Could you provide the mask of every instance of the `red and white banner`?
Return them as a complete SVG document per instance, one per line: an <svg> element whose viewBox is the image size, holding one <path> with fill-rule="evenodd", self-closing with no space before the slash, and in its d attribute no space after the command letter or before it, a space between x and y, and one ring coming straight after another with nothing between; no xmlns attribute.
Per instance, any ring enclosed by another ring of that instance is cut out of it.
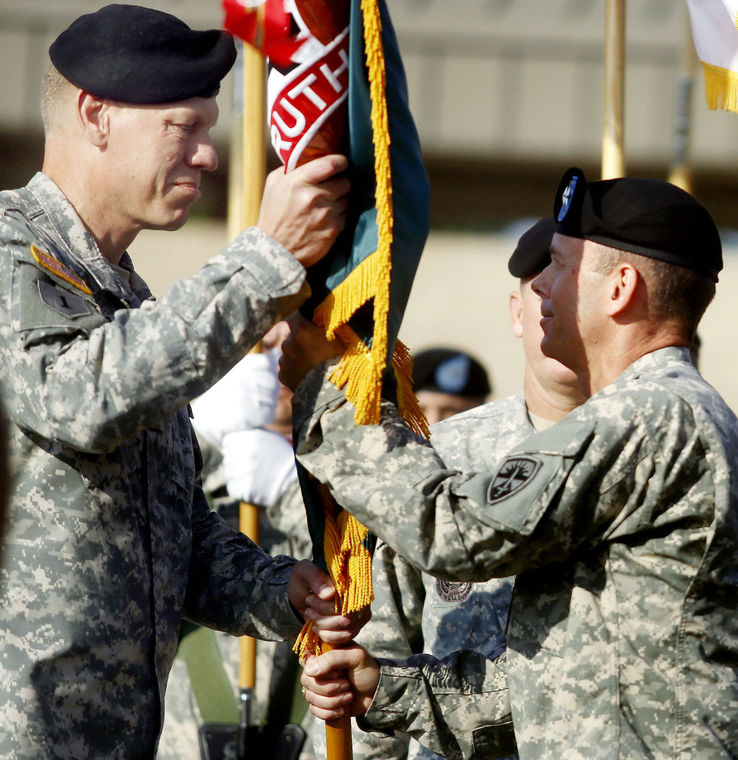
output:
<svg viewBox="0 0 738 760"><path fill-rule="evenodd" d="M276 68L271 68L268 79L267 92L270 135L273 146L288 170L321 152L338 149L339 145L328 145L338 129L341 133L346 116L340 109L348 94L348 28L327 46L311 44L300 49L300 56L305 59L285 74ZM321 140L323 127L329 132L325 140Z"/></svg>
<svg viewBox="0 0 738 760"><path fill-rule="evenodd" d="M348 93L348 0L222 0L226 12L225 27L232 33L260 49L268 59L267 106L270 135L273 147L288 170L314 157L341 150L347 115L345 105Z"/></svg>

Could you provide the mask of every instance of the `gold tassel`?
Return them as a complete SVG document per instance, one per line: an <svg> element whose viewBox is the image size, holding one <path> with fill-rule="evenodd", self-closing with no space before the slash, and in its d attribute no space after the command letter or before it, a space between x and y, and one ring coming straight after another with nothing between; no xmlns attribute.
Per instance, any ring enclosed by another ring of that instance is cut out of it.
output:
<svg viewBox="0 0 738 760"><path fill-rule="evenodd" d="M340 614L347 615L368 606L373 599L372 576L372 557L364 543L369 530L349 513L341 509L336 519L326 514L324 538L324 548L326 564L337 591L340 602ZM321 642L317 634L313 629L312 621L308 621L303 627L293 649L301 658L321 652Z"/></svg>
<svg viewBox="0 0 738 760"><path fill-rule="evenodd" d="M399 413L413 431L426 438L430 437L429 427L425 416L420 407L412 387L412 373L413 365L409 349L398 339L395 346L392 365L397 384L397 404Z"/></svg>
<svg viewBox="0 0 738 760"><path fill-rule="evenodd" d="M727 111L738 112L738 73L727 69L703 62L702 62L705 78L705 89L706 101L709 108L714 110L720 108Z"/></svg>
<svg viewBox="0 0 738 760"><path fill-rule="evenodd" d="M387 364L388 343L387 326L393 233L392 183L390 159L390 140L386 96L385 62L381 36L381 22L379 10L375 0L362 0L366 60L368 71L374 153L376 222L378 230L378 248L356 267L332 292L315 311L314 322L325 326L327 338L331 339L337 336L351 338L346 352L331 379L340 387L346 387L347 399L356 406L356 424L372 424L379 421L380 411L382 373ZM343 329L356 311L371 299L373 303L373 332L370 347L361 346ZM343 378L354 377L357 371L366 375L347 384L343 383Z"/></svg>

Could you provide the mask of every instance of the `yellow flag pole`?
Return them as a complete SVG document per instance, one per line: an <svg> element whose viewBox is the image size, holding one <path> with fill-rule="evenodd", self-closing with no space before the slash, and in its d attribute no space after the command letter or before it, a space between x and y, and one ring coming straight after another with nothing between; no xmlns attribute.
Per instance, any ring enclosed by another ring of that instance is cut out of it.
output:
<svg viewBox="0 0 738 760"><path fill-rule="evenodd" d="M327 760L352 760L353 756L352 746L351 723L350 716L333 721L326 721L326 754ZM323 644L323 652L328 651L333 648L329 645Z"/></svg>
<svg viewBox="0 0 738 760"><path fill-rule="evenodd" d="M605 0L605 95L601 177L607 179L624 176L625 172L624 151L624 92L625 70L625 0Z"/></svg>
<svg viewBox="0 0 738 760"><path fill-rule="evenodd" d="M228 223L228 234L230 241L247 227L257 223L266 169L265 111L266 69L264 57L256 47L242 42L239 52L241 65L236 67L234 75L234 103L230 145L230 161ZM238 758L245 757L247 729L251 723L256 677L256 640L244 635L240 640ZM242 502L240 506L239 528L255 542L259 543L259 508L255 505ZM259 351L261 347L257 346L252 350ZM263 6L261 24L263 30Z"/></svg>
<svg viewBox="0 0 738 760"><path fill-rule="evenodd" d="M255 224L258 217L266 169L265 106L266 80L265 59L256 48L246 43L241 43L239 52L242 65L236 69L234 76L234 109L232 121L228 221L229 240L235 238L245 227Z"/></svg>
<svg viewBox="0 0 738 760"><path fill-rule="evenodd" d="M326 760L352 760L353 754L351 727L351 718L347 716L333 721L326 721L325 726L326 748ZM330 494L326 486L320 485L318 489L323 506L327 514L336 519L338 515L340 508ZM334 648L329 644L321 642L322 651L327 652Z"/></svg>
<svg viewBox="0 0 738 760"><path fill-rule="evenodd" d="M692 37L692 30L686 5L683 9L684 21L684 33L682 55L680 70L677 80L677 94L675 110L672 147L672 162L669 174L668 181L686 191L691 193L692 185L692 169L689 158L689 151L693 86L698 60Z"/></svg>

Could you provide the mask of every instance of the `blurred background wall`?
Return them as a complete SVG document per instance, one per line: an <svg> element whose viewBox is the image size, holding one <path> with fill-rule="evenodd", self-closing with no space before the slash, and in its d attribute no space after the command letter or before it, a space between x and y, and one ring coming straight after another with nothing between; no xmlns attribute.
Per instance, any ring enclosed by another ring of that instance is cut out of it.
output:
<svg viewBox="0 0 738 760"><path fill-rule="evenodd" d="M518 389L520 365L519 349L507 328L506 299L513 282L505 270L506 259L528 220L550 213L553 192L564 168L579 164L591 179L599 177L603 114L604 0L388 0L406 67L411 101L431 182L431 235L404 324L402 337L415 350L437 342L456 343L472 350L489 365L500 396ZM626 173L667 179L674 149L674 129L689 35L686 4L678 0L628 0L625 126ZM103 6L99 0L0 0L0 180L0 187L22 186L41 163L42 138L38 104L40 79L48 63L47 48L55 36L77 16ZM694 89L689 113L692 190L718 221L726 248L726 270L703 327L703 373L738 406L738 371L732 334L738 279L733 266L738 188L738 115L706 109L701 71L694 69ZM214 136L222 159L218 171L203 181L204 195L193 211L193 220L180 233L143 233L132 249L137 265L159 292L174 280L194 270L226 242L227 176L233 85L229 75L220 95L221 119ZM219 0L140 0L140 4L168 11L199 27L220 27L222 18Z"/></svg>

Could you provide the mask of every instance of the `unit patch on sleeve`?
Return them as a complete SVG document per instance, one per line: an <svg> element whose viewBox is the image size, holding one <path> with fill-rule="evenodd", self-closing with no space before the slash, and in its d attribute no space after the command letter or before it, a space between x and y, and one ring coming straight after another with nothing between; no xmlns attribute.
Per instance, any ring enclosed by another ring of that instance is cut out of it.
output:
<svg viewBox="0 0 738 760"><path fill-rule="evenodd" d="M43 267L54 274L88 295L93 293L84 281L59 261L35 246L31 244L31 251L36 261Z"/></svg>
<svg viewBox="0 0 738 760"><path fill-rule="evenodd" d="M501 501L518 492L532 480L542 465L541 461L531 456L511 456L504 461L497 471L489 486L487 494L487 502L491 504Z"/></svg>
<svg viewBox="0 0 738 760"><path fill-rule="evenodd" d="M87 302L81 297L63 290L51 283L43 280L37 281L40 296L43 302L58 312L66 316L74 318L90 314L92 310Z"/></svg>

